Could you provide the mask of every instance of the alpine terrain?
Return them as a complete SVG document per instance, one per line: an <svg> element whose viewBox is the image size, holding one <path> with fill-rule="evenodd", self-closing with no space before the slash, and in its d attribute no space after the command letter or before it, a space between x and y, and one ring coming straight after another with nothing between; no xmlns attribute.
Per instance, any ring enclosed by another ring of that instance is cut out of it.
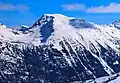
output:
<svg viewBox="0 0 120 83"><path fill-rule="evenodd" d="M0 24L0 83L68 83L76 81L82 81L90 83L91 82L90 80L96 81L97 79L97 83L106 83L110 82L113 83L120 83L119 81L113 82L116 80L120 80L119 74L120 70L120 21L116 21L111 24L101 25L90 22L88 22L84 20L79 18L69 17L59 14L45 14L30 27L23 25L22 24L21 29L18 30L9 28L5 25L4 24ZM106 76L106 80L101 78L105 78ZM102 82L101 81L101 80L98 79L102 79Z"/></svg>

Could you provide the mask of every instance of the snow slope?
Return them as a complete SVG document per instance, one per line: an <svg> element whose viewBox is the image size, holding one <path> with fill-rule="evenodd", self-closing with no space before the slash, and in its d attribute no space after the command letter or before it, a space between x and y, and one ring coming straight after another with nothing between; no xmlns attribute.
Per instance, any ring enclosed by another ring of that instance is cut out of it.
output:
<svg viewBox="0 0 120 83"><path fill-rule="evenodd" d="M89 80L84 83L95 83L93 82L100 83L120 83L120 77L119 73L117 74L115 74L111 76L107 76L99 78L93 80Z"/></svg>
<svg viewBox="0 0 120 83"><path fill-rule="evenodd" d="M1 25L0 28L0 39L14 43L24 43L33 44L35 39L35 38L31 36L31 32L26 31L26 33L22 33L24 32L16 30L14 29L8 28L4 25ZM39 42L41 41L37 41L35 43ZM38 43L38 45L39 45L39 44Z"/></svg>

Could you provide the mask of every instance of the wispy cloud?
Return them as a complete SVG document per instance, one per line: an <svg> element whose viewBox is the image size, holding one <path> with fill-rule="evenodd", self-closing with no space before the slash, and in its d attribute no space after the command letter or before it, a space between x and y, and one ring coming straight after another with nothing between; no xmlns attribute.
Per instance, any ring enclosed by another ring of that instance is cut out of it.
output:
<svg viewBox="0 0 120 83"><path fill-rule="evenodd" d="M14 4L4 3L0 2L0 10L5 11L21 11L19 12L24 11L26 11L30 8L24 4L12 5Z"/></svg>
<svg viewBox="0 0 120 83"><path fill-rule="evenodd" d="M67 10L72 11L83 11L87 13L120 13L120 4L116 3L110 3L110 4L105 6L105 5L98 6L94 7L86 7L86 5L77 3L78 4L74 3L76 4L66 4L62 5L63 10L69 11Z"/></svg>
<svg viewBox="0 0 120 83"><path fill-rule="evenodd" d="M106 6L102 5L98 7L92 7L87 9L87 12L90 13L120 13L120 4L114 3L112 3Z"/></svg>
<svg viewBox="0 0 120 83"><path fill-rule="evenodd" d="M63 4L60 6L64 9L62 10L73 11L84 11L86 8L84 4L80 4L77 3L73 4Z"/></svg>

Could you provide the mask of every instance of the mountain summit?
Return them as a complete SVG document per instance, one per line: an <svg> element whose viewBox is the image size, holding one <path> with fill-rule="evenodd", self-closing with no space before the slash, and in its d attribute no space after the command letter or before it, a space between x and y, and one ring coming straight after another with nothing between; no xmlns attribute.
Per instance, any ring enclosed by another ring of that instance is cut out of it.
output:
<svg viewBox="0 0 120 83"><path fill-rule="evenodd" d="M49 39L48 38L54 35L57 36L63 36L67 34L67 32L71 32L76 30L77 32L78 28L80 31L80 29L91 28L95 28L94 24L90 22L86 22L85 20L77 18L72 17L68 17L60 14L46 14L44 15L38 20L34 23L32 27L31 26L29 30L35 32L33 33L37 33L36 35L40 34L39 35L41 36L41 42L45 42Z"/></svg>
<svg viewBox="0 0 120 83"><path fill-rule="evenodd" d="M94 79L105 76L110 76L114 74L116 74L120 72L120 64L119 66L120 60L120 30L113 25L115 24L107 25L100 25L90 22L88 22L84 20L79 18L69 17L59 14L45 14L30 27L24 28L24 30L18 30L7 28L0 28L0 53L1 51L0 61L1 65L0 66L0 81L4 83L38 83L68 83L74 81L84 81L92 79L94 80Z"/></svg>

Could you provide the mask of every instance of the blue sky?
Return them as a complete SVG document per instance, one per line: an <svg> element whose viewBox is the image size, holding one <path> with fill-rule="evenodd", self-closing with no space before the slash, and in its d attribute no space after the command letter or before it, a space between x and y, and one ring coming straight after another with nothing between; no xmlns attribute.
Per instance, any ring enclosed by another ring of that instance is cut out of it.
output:
<svg viewBox="0 0 120 83"><path fill-rule="evenodd" d="M41 15L48 13L56 13L65 14L63 15L78 17L83 18L88 21L90 21L101 24L106 23L111 23L116 20L120 19L120 0L19 0L21 1L15 0L0 0L0 22L1 22L9 26L13 27L17 27L24 24L25 25L32 25L35 21L39 19Z"/></svg>

